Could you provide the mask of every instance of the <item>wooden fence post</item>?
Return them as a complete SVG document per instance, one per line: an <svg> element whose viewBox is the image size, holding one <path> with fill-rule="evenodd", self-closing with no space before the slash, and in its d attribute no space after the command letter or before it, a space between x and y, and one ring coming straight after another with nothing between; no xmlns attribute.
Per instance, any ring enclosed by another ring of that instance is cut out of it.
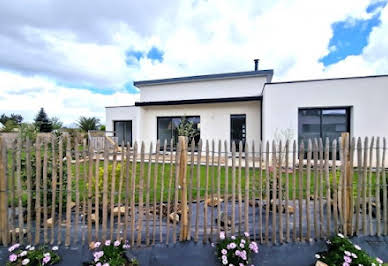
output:
<svg viewBox="0 0 388 266"><path fill-rule="evenodd" d="M184 136L179 136L179 140L181 149L180 157L179 172L179 183L181 187L181 194L182 216L182 226L180 234L180 241L189 240L187 239L188 235L188 218L187 197L187 182L186 178L187 158L187 152L186 137Z"/></svg>
<svg viewBox="0 0 388 266"><path fill-rule="evenodd" d="M4 160L6 163L6 147L1 136L0 137L0 234L0 239L2 239L2 242L4 246L8 246L8 230L7 226L8 220L8 208L7 187L6 172L6 168L4 164Z"/></svg>
<svg viewBox="0 0 388 266"><path fill-rule="evenodd" d="M352 187L351 169L350 160L349 140L350 140L348 131L341 134L341 144L343 147L344 155L344 159L343 161L345 165L344 166L345 173L344 178L344 192L342 196L344 197L342 202L344 202L343 208L344 220L344 228L346 227L345 233L352 235L352 221L351 217L353 211L351 207L352 198L353 194Z"/></svg>

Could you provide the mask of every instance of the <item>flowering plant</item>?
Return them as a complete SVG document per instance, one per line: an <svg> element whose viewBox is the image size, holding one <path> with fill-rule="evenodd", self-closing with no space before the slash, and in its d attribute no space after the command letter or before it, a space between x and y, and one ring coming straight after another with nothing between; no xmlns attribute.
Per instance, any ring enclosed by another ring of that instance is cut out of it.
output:
<svg viewBox="0 0 388 266"><path fill-rule="evenodd" d="M256 242L250 241L249 237L249 233L245 232L243 236L231 236L230 238L226 238L224 232L220 232L220 242L216 246L217 252L217 256L220 261L223 265L236 266L249 265L250 261L251 252L258 253L258 246Z"/></svg>
<svg viewBox="0 0 388 266"><path fill-rule="evenodd" d="M10 246L8 250L10 254L8 258L7 266L34 265L39 266L48 265L52 265L57 264L60 260L60 256L55 252L58 250L58 246L53 246L50 250L50 248L46 246L36 247L28 245L23 248L19 243Z"/></svg>
<svg viewBox="0 0 388 266"><path fill-rule="evenodd" d="M125 254L125 250L130 248L130 245L126 241L124 242L117 240L115 241L107 240L103 243L99 242L94 242L90 243L90 247L93 252L93 261L85 263L83 263L87 265L106 266L121 266L123 265L128 266L139 265L135 258L129 261Z"/></svg>
<svg viewBox="0 0 388 266"><path fill-rule="evenodd" d="M318 252L315 256L317 259L325 263L330 266L334 265L351 266L355 265L372 266L382 265L383 261L378 258L373 258L371 257L357 245L353 244L349 239L345 238L343 234L339 234L326 241L328 250L323 252Z"/></svg>

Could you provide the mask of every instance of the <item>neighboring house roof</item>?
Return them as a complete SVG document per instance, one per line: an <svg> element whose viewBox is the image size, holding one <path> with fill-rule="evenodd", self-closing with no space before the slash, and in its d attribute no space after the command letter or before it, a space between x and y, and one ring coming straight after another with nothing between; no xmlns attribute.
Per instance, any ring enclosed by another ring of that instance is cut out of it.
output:
<svg viewBox="0 0 388 266"><path fill-rule="evenodd" d="M240 97L218 98L196 99L184 100L180 100L162 101L140 102L135 102L135 106L143 106L164 105L173 105L194 104L215 103L237 102L246 101L254 101L261 100L263 96L248 96L244 97Z"/></svg>
<svg viewBox="0 0 388 266"><path fill-rule="evenodd" d="M246 77L267 77L267 82L271 82L273 74L273 70L271 69L269 70L250 71L240 72L225 73L204 75L192 76L173 78L138 81L134 81L134 86L138 87L154 85L177 83L212 80L223 79L241 78Z"/></svg>

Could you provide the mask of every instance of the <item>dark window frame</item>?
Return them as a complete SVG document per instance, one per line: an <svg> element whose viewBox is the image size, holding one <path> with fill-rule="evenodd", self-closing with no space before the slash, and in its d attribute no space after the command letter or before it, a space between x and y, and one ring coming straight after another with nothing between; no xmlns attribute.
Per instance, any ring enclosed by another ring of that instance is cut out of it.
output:
<svg viewBox="0 0 388 266"><path fill-rule="evenodd" d="M245 139L242 144L242 150L244 153L245 149L245 144L247 140L247 115L245 114L230 114L230 147L232 148L233 137L232 134L232 123L233 117L244 117L245 129ZM235 143L236 147L236 151L239 151L239 143Z"/></svg>
<svg viewBox="0 0 388 266"><path fill-rule="evenodd" d="M130 122L130 128L131 132L130 141L130 146L132 146L133 140L133 120L129 119L130 120L112 120L113 126L113 131L115 138L116 136L116 122ZM119 146L123 145L121 144L123 143L118 143ZM126 146L126 143L125 144Z"/></svg>
<svg viewBox="0 0 388 266"><path fill-rule="evenodd" d="M156 139L159 140L159 120L162 119L173 119L185 117L186 119L193 118L199 118L200 124L201 122L201 116L199 115L184 115L182 116L157 116L156 119L157 117L156 121L157 133ZM201 127L199 130L199 134L198 139L201 139ZM160 145L160 150L163 150L163 146L161 142ZM174 150L175 152L176 148L176 143L174 143L173 151ZM167 143L167 147L169 147L170 143ZM195 150L197 149L197 144L194 146L196 147Z"/></svg>

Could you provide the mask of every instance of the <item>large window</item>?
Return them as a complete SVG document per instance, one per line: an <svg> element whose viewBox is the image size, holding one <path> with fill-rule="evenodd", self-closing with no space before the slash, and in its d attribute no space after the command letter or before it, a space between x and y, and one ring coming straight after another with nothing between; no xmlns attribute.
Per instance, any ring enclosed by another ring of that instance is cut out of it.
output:
<svg viewBox="0 0 388 266"><path fill-rule="evenodd" d="M132 121L114 121L114 134L117 138L118 144L121 145L124 141L125 145L129 142L132 146Z"/></svg>
<svg viewBox="0 0 388 266"><path fill-rule="evenodd" d="M167 140L167 149L170 149L171 138L174 142L174 148L178 140L178 133L177 129L180 124L184 118L188 121L193 123L195 129L196 128L200 133L200 117L198 116L187 116L185 117L158 117L157 120L157 137L160 141L160 145L161 149L163 149L165 140ZM194 139L196 144L197 143L198 143L200 138L200 134L198 134Z"/></svg>
<svg viewBox="0 0 388 266"><path fill-rule="evenodd" d="M244 114L240 114L236 115L231 115L231 143L234 141L236 145L236 150L239 151L239 142L241 141L243 146L242 147L242 151L244 151L246 139L246 115Z"/></svg>
<svg viewBox="0 0 388 266"><path fill-rule="evenodd" d="M332 141L340 137L342 132L350 132L350 107L344 107L340 108L319 108L299 109L298 130L298 136L299 142L309 140L307 139L322 138L324 142L327 136L331 142ZM307 143L305 141L305 146Z"/></svg>

